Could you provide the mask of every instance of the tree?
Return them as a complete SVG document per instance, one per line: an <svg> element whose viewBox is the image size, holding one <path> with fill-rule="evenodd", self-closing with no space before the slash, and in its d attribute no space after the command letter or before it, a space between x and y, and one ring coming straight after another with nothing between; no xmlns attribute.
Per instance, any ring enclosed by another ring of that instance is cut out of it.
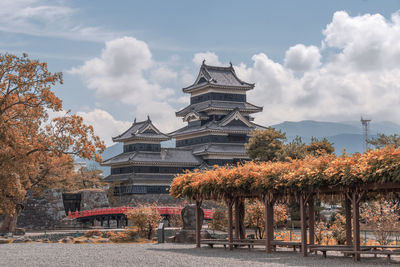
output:
<svg viewBox="0 0 400 267"><path fill-rule="evenodd" d="M133 221L134 225L139 229L139 233L142 237L146 237L150 240L153 234L153 230L156 228L158 224L161 219L161 217L157 209L155 204L149 205L143 205L141 204L136 207L128 211L126 215L128 219Z"/></svg>
<svg viewBox="0 0 400 267"><path fill-rule="evenodd" d="M283 143L286 139L286 135L280 131L278 131L271 127L266 128L268 129L262 130L256 130L252 132L248 143L245 145L247 154L252 160L259 161L277 161L282 150Z"/></svg>
<svg viewBox="0 0 400 267"><path fill-rule="evenodd" d="M381 133L375 138L374 138L367 140L367 143L373 145L376 149L382 148L389 145L393 146L397 148L400 147L400 136L397 134L389 135L381 134Z"/></svg>
<svg viewBox="0 0 400 267"><path fill-rule="evenodd" d="M71 175L67 177L65 175L59 188L65 191L74 191L84 189L95 188L99 188L105 185L102 179L101 171L97 169L92 169L85 167L83 167L76 171L73 171Z"/></svg>
<svg viewBox="0 0 400 267"><path fill-rule="evenodd" d="M283 145L279 157L281 161L284 161L288 159L304 159L307 153L307 145L302 141L301 137L297 136L296 136L294 140L288 143Z"/></svg>
<svg viewBox="0 0 400 267"><path fill-rule="evenodd" d="M390 237L393 231L398 229L400 216L399 215L399 208L397 204L393 202L382 199L378 201L373 201L365 203L362 208L362 218L365 219L367 225L373 229L374 233L376 239L380 245L388 245Z"/></svg>
<svg viewBox="0 0 400 267"><path fill-rule="evenodd" d="M326 138L324 138L321 140L318 139L314 137L312 137L311 142L310 144L306 146L307 155L308 154L310 154L314 156L319 156L325 154L330 154L334 153L335 148L334 150L333 144L329 142Z"/></svg>
<svg viewBox="0 0 400 267"><path fill-rule="evenodd" d="M67 176L64 175L72 171L73 163L72 154L83 158L94 159L100 163L101 159L100 154L105 147L103 142L95 134L92 126L85 125L82 118L67 111L62 117L49 120L49 112L62 112L62 102L50 88L57 83L62 83L62 74L49 72L46 63L29 59L25 53L22 57L8 54L0 54L0 214L5 214L6 218L0 230L4 232L10 232L14 230L17 216L23 205L26 193L30 190L37 190L54 186Z"/></svg>

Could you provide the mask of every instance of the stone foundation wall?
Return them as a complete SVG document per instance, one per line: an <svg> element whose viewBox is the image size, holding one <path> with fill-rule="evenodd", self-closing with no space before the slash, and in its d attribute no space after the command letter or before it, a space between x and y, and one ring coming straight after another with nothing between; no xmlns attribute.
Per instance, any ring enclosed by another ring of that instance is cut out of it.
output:
<svg viewBox="0 0 400 267"><path fill-rule="evenodd" d="M32 196L29 192L28 194L26 203L23 209L18 218L17 227L33 230L47 229L51 229L59 225L66 216L61 191L59 190L50 189L45 191L43 195L37 196Z"/></svg>
<svg viewBox="0 0 400 267"><path fill-rule="evenodd" d="M110 206L109 203L107 196L104 190L96 189L89 189L87 190L83 190L76 192L81 194L81 202L80 209L81 211L94 209L99 208L105 208Z"/></svg>

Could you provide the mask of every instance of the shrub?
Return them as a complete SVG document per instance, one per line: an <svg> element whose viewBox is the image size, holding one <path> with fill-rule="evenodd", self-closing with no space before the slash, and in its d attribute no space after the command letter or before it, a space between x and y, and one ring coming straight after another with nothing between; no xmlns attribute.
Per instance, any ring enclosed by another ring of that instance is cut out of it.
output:
<svg viewBox="0 0 400 267"><path fill-rule="evenodd" d="M383 200L365 203L361 216L366 222L368 226L372 227L375 237L376 241L381 245L386 245L389 243L389 239L392 234L392 231L398 228L400 215L398 214L399 210L397 204Z"/></svg>
<svg viewBox="0 0 400 267"><path fill-rule="evenodd" d="M255 232L257 238L263 238L265 225L265 208L263 202L256 200L248 201L246 207L245 225L249 228L253 228ZM275 226L282 226L286 223L288 218L286 205L282 204L274 204L274 222Z"/></svg>
<svg viewBox="0 0 400 267"><path fill-rule="evenodd" d="M85 231L85 236L88 237L98 236L102 236L102 232L98 230L90 230L86 232Z"/></svg>
<svg viewBox="0 0 400 267"><path fill-rule="evenodd" d="M329 229L332 233L332 236L336 241L339 245L344 244L345 244L346 240L346 228L345 217L339 213L337 213L334 218L334 222L333 223L330 227Z"/></svg>
<svg viewBox="0 0 400 267"><path fill-rule="evenodd" d="M169 226L172 227L182 227L183 225L183 223L182 218L180 214L173 214L169 216Z"/></svg>
<svg viewBox="0 0 400 267"><path fill-rule="evenodd" d="M316 243L322 245L324 242L325 241L327 246L329 240L328 239L329 235L328 228L326 222L322 221L319 221L315 226L315 239Z"/></svg>
<svg viewBox="0 0 400 267"><path fill-rule="evenodd" d="M226 229L228 222L227 220L226 209L223 205L219 204L216 208L214 212L213 217L210 224L210 228L214 230L217 230L222 231Z"/></svg>
<svg viewBox="0 0 400 267"><path fill-rule="evenodd" d="M133 221L134 225L138 228L140 237L145 237L150 240L153 234L153 230L156 228L158 224L161 219L159 212L155 209L155 205L143 205L141 204L134 208L128 211L126 215L128 219Z"/></svg>
<svg viewBox="0 0 400 267"><path fill-rule="evenodd" d="M119 232L107 232L107 235L110 240L110 241L118 243L119 242L129 242L136 241L138 236L138 234L137 230L131 229L126 229L125 231Z"/></svg>

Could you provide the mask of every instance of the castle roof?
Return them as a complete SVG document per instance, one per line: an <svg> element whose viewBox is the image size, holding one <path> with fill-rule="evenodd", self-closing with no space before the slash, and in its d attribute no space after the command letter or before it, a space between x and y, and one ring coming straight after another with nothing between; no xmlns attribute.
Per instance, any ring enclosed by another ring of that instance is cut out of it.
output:
<svg viewBox="0 0 400 267"><path fill-rule="evenodd" d="M229 67L223 67L206 65L204 60L196 80L193 85L183 88L183 92L189 93L198 89L206 87L215 87L235 89L244 90L249 90L254 88L254 84L248 83L243 81L238 78L231 63Z"/></svg>
<svg viewBox="0 0 400 267"><path fill-rule="evenodd" d="M237 108L230 113L223 119L219 121L214 120L206 123L206 124L199 126L190 126L188 125L173 132L168 135L175 136L173 137L184 135L205 132L218 132L241 133L248 133L253 130L261 129L265 129L265 127L259 125L251 122L241 115ZM239 120L243 123L237 124L229 124L234 120Z"/></svg>
<svg viewBox="0 0 400 267"><path fill-rule="evenodd" d="M201 160L192 154L192 151L189 149L173 148L162 148L161 152L138 151L132 152L126 152L106 160L101 165L107 166L120 165L124 164L137 165L155 165L166 166L173 165L192 166L196 166L201 164Z"/></svg>
<svg viewBox="0 0 400 267"><path fill-rule="evenodd" d="M211 155L209 154L218 155L222 155L220 154L227 155L235 155L246 158L248 157L246 153L245 147L241 144L218 144L206 143L208 144L203 144L192 147L194 156L195 155Z"/></svg>
<svg viewBox="0 0 400 267"><path fill-rule="evenodd" d="M116 182L116 181L120 182L127 181L131 180L131 181L148 183L149 182L158 182L162 181L167 182L171 182L175 175L176 174L172 174L144 173L130 173L126 174L112 174L103 179L106 182Z"/></svg>
<svg viewBox="0 0 400 267"><path fill-rule="evenodd" d="M235 102L227 101L211 100L200 102L201 103L192 104L179 111L176 112L176 116L185 117L189 112L195 111L199 113L213 110L224 111L230 111L236 108L243 112L252 113L260 112L264 108L245 102Z"/></svg>
<svg viewBox="0 0 400 267"><path fill-rule="evenodd" d="M123 133L111 139L115 142L122 142L136 139L149 140L165 141L170 139L171 138L167 135L159 131L153 124L149 117L146 121L136 122L136 118L135 120L131 127Z"/></svg>

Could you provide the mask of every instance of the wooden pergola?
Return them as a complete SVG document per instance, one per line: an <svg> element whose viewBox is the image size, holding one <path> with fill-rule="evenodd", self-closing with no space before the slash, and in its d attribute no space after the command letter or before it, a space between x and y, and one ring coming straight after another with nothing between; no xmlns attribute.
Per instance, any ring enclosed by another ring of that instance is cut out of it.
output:
<svg viewBox="0 0 400 267"><path fill-rule="evenodd" d="M345 205L346 233L346 242L347 246L352 247L354 251L360 251L361 244L360 233L360 202L366 194L375 193L383 193L400 192L400 184L396 183L374 184L366 184L359 188L327 187L314 190L299 192L295 192L299 200L300 209L301 235L301 252L303 256L308 256L308 246L314 245L315 223L315 213L314 204L318 196L327 195L337 195L343 197ZM274 212L274 205L276 201L280 199L283 195L275 194L270 198L264 198L265 214L265 249L266 253L272 253L272 243L274 236L273 218ZM233 250L233 215L235 215L235 222L239 223L238 212L233 213L233 207L235 202L232 198L226 200L228 211L228 235L229 249ZM200 233L202 225L199 217L202 201L196 199L196 247L200 247L201 239ZM238 225L235 225L236 232L235 237L239 240ZM358 261L360 258L360 254L354 254L354 260ZM245 197L251 198L258 197L254 195L249 195ZM308 237L307 234L307 227L308 229Z"/></svg>
<svg viewBox="0 0 400 267"><path fill-rule="evenodd" d="M321 200L330 196L343 200L344 204L346 225L346 248L349 254L353 254L355 260L359 260L361 252L360 227L360 202L381 195L385 196L391 192L400 192L400 148L388 147L384 149L369 151L363 155L343 156L326 155L318 157L310 157L303 160L293 160L289 162L246 163L235 167L221 167L211 170L189 172L176 177L171 186L171 195L178 197L186 197L195 201L197 206L196 241L196 246L200 247L200 237L201 223L198 217L203 200L224 200L228 209L228 248L233 249L234 240L233 227L233 216L236 216L235 239L241 239L238 229L239 214L237 210L237 202L246 198L258 198L264 202L265 210L265 251L271 254L274 244L274 230L273 225L274 203L294 197L299 201L301 225L301 251L303 256L307 256L309 246L314 247L315 212L314 205L315 200ZM235 212L232 211L235 204Z"/></svg>

